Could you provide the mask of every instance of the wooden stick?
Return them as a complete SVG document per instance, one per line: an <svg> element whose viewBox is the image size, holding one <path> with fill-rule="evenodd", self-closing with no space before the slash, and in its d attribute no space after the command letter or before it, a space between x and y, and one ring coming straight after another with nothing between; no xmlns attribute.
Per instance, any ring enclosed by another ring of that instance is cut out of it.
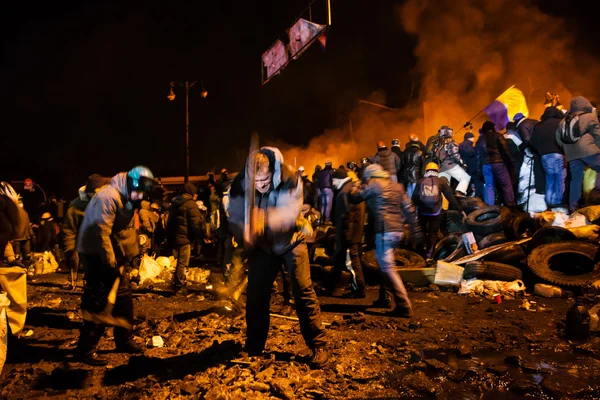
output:
<svg viewBox="0 0 600 400"><path fill-rule="evenodd" d="M270 313L271 318L272 317L289 320L294 321L299 321L298 317L286 316L280 314ZM322 325L326 325L327 326L332 324L327 322L326 322L322 321Z"/></svg>

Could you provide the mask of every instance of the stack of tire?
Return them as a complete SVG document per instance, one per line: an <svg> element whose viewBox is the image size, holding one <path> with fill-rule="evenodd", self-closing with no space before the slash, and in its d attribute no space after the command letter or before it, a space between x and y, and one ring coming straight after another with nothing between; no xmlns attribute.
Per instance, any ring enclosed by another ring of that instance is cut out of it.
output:
<svg viewBox="0 0 600 400"><path fill-rule="evenodd" d="M473 233L480 249L486 249L494 246L516 241L524 237L529 237L537 231L537 223L527 213L512 213L507 207L494 206L490 207L486 206L469 213L465 222L465 230ZM511 243L477 261L465 264L464 279L476 278L480 279L510 281L523 279L523 272L527 256L526 249L518 243Z"/></svg>
<svg viewBox="0 0 600 400"><path fill-rule="evenodd" d="M572 232L565 228L549 226L539 230L528 244L528 252L527 265L537 280L555 285L571 288L584 287L600 280L600 248L597 241L586 241L578 240Z"/></svg>

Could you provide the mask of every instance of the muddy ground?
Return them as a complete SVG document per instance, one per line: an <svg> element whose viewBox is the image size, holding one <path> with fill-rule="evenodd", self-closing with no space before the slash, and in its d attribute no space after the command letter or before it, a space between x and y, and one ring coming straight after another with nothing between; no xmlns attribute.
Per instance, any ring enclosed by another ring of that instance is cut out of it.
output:
<svg viewBox="0 0 600 400"><path fill-rule="evenodd" d="M564 317L574 299L528 297L536 311L519 308L523 299L505 300L496 304L487 299L466 297L433 285L410 293L416 315L410 320L385 317L379 310L366 307L377 297L377 286L370 286L366 300L320 297L332 361L329 366L321 370L312 370L307 363L309 352L303 341L296 321L273 317L265 357L248 359L238 357L243 345L245 325L244 317L226 309L227 302L216 299L204 285L193 285L187 296L176 296L157 285L151 292L135 291L135 335L140 342L148 343L153 335L161 335L166 346L160 348L147 347L143 355L132 356L115 353L110 329L100 343L100 352L110 360L109 367L91 367L71 360L81 322L79 307L80 292L71 293L61 287L67 280L67 274L59 273L40 277L28 286L29 308L25 332L32 330L32 335L21 337L19 354L12 354L0 377L0 398L150 398L154 400L186 398L226 399L296 398L335 399L433 398L444 399L600 399L600 337L578 343L564 339ZM274 294L271 312L280 312L282 296ZM218 286L219 277L216 272L212 277L213 288Z"/></svg>

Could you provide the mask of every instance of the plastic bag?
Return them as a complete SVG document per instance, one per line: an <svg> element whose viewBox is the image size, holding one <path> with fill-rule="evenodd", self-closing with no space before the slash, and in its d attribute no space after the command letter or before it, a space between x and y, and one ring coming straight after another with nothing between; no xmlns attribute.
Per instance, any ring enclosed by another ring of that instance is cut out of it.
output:
<svg viewBox="0 0 600 400"><path fill-rule="evenodd" d="M18 335L24 327L27 311L27 278L26 269L19 267L11 267L9 268L0 268L0 288L7 293L7 297L10 303L6 311L9 325L13 334Z"/></svg>
<svg viewBox="0 0 600 400"><path fill-rule="evenodd" d="M156 260L149 256L145 254L142 259L139 269L140 283L141 284L148 280L154 282L161 272L162 268L160 264L158 264Z"/></svg>
<svg viewBox="0 0 600 400"><path fill-rule="evenodd" d="M434 283L437 285L442 284L456 284L460 283L463 277L464 268L452 263L445 262L440 260L441 261L437 261L437 266L436 270Z"/></svg>
<svg viewBox="0 0 600 400"><path fill-rule="evenodd" d="M10 301L8 300L6 292L0 292L0 374L1 374L7 355L8 328L7 319L6 308L10 305Z"/></svg>
<svg viewBox="0 0 600 400"><path fill-rule="evenodd" d="M493 299L494 295L500 294L506 297L515 297L518 292L525 291L526 287L522 280L516 280L511 282L487 280L482 280L472 279L470 280L462 280L458 294L473 294L482 295L489 299Z"/></svg>
<svg viewBox="0 0 600 400"><path fill-rule="evenodd" d="M565 228L569 229L572 228L580 227L585 226L590 224L589 220L582 214L576 211L577 212L572 213L571 215L565 223Z"/></svg>

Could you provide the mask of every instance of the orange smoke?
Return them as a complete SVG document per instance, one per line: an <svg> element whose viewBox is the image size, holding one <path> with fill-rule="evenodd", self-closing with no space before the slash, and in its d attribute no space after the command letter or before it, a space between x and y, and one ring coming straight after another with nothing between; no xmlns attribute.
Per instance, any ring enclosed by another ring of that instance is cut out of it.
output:
<svg viewBox="0 0 600 400"><path fill-rule="evenodd" d="M600 82L594 72L600 70L600 64L595 56L576 46L575 34L561 19L543 14L540 10L519 0L512 0L483 2L479 0L409 0L397 9L398 21L407 32L416 36L418 43L414 51L421 80L419 98L401 110L389 111L358 103L348 118L348 123L312 139L306 147L302 148L280 145L287 164L298 166L302 165L311 172L316 164L323 165L329 159L335 167L375 154L377 141L384 140L390 147L392 138L399 138L403 149L411 132L415 132L423 143L443 125L453 126L457 142L462 142L464 130L458 133L459 128L510 86L515 85L525 94L532 118L539 119L544 109L545 93L549 91L560 96L562 104L568 109L571 97L577 95L593 97L600 90ZM368 100L385 105L385 95L377 91ZM483 113L473 121L475 132L487 118Z"/></svg>

